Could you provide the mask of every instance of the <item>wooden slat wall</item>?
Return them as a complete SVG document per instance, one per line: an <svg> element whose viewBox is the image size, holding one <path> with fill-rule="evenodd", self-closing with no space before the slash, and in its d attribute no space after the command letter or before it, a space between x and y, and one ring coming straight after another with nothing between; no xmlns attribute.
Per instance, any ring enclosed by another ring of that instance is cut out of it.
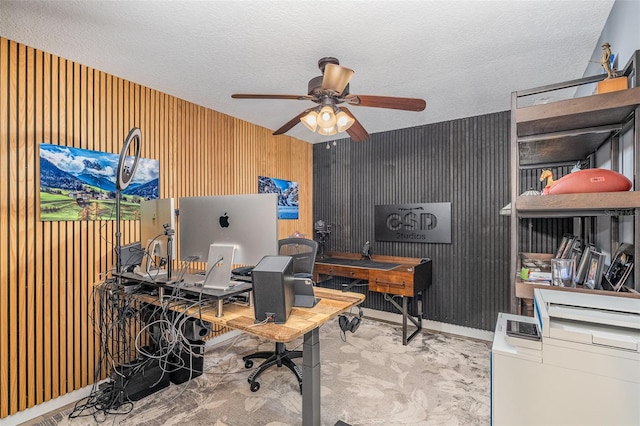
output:
<svg viewBox="0 0 640 426"><path fill-rule="evenodd" d="M426 291L424 308L425 318L457 325L493 331L498 312L509 312L509 218L498 214L500 209L510 201L509 166L509 112L502 112L412 128L374 134L366 142L356 143L346 139L327 149L324 145L314 145L314 220L322 219L333 226L327 250L360 252L363 242L370 240L374 254L432 258L433 263L433 285ZM426 203L452 202L452 244L435 244L380 242L374 241L374 205L381 204ZM398 312L378 294L368 292L365 304L372 308Z"/></svg>
<svg viewBox="0 0 640 426"><path fill-rule="evenodd" d="M257 176L262 175L297 181L300 185L300 220L279 221L279 236L285 237L297 231L312 236L313 146L307 143L287 136L274 137L269 130L29 47L0 37L0 419L92 383L99 345L88 316L92 309L92 287L114 263L113 249L115 221L40 222L38 208L39 180L38 146L41 142L114 153L120 153L124 139L132 127L140 127L142 135L142 156L160 160L160 196L163 197L234 194L257 192ZM122 245L139 239L139 222L121 221Z"/></svg>

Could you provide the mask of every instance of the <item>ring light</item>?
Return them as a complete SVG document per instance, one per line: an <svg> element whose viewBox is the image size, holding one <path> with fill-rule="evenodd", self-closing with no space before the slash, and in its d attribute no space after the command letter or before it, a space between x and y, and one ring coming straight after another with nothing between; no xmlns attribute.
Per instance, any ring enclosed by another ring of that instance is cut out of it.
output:
<svg viewBox="0 0 640 426"><path fill-rule="evenodd" d="M126 139L119 158L117 173L116 185L118 190L124 190L131 182L137 168L140 156L141 142L141 133L139 128L135 126L129 133ZM135 154L133 160L133 164L127 164L127 159L131 157L127 155L131 143L134 143Z"/></svg>

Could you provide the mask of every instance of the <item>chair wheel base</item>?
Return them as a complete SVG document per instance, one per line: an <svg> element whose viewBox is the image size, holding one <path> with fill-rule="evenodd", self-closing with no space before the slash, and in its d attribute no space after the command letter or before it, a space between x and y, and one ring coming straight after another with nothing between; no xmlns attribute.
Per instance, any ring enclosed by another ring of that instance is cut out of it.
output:
<svg viewBox="0 0 640 426"><path fill-rule="evenodd" d="M302 370L294 363L292 358L302 358L302 351L291 351L287 350L284 343L276 342L275 352L263 351L244 356L243 360L247 369L254 367L253 359L264 359L264 362L254 371L250 374L247 380L250 385L250 391L255 392L260 388L260 384L256 380L261 374L269 368L274 366L279 367L287 367L297 378L301 394L302 392Z"/></svg>

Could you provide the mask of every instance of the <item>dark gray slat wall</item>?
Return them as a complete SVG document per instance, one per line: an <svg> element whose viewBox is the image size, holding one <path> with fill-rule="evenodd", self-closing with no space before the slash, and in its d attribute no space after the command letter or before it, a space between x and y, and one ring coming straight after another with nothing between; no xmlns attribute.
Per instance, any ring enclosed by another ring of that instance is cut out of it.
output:
<svg viewBox="0 0 640 426"><path fill-rule="evenodd" d="M565 218L549 219L539 218L527 219L520 220L520 251L525 252L548 253L555 253L559 245L562 238L565 233L573 233L573 219ZM540 176L542 172L543 168L522 169L520 176L520 194L532 188L542 192L546 183L539 180ZM570 173L573 166L559 166L551 168L555 180ZM530 223L532 227L532 232L529 231Z"/></svg>
<svg viewBox="0 0 640 426"><path fill-rule="evenodd" d="M359 252L364 241L371 240L373 252L377 254L432 258L434 284L425 294L425 318L463 326L492 330L498 313L509 309L508 253L509 245L508 218L498 215L500 208L509 202L509 112L492 114L390 132L374 134L365 142L356 143L344 138L327 149L325 144L314 145L314 220L323 219L334 227L327 246L328 250ZM452 202L452 244L434 244L374 242L374 204ZM368 297L379 304L378 309L390 310L380 295L368 293Z"/></svg>
<svg viewBox="0 0 640 426"><path fill-rule="evenodd" d="M547 253L555 253L564 234L573 232L573 220L568 218L548 219L542 219L538 218L528 219L529 218L520 220L520 252ZM532 233L529 232L529 222L532 226Z"/></svg>

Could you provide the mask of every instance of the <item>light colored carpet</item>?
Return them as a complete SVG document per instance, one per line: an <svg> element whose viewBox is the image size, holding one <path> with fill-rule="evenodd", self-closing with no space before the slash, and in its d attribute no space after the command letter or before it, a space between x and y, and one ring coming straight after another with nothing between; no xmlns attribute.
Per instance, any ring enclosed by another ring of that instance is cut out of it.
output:
<svg viewBox="0 0 640 426"><path fill-rule="evenodd" d="M401 345L401 326L364 318L361 326L355 334L347 333L345 343L336 320L321 326L321 421L323 425L334 425L340 420L352 425L480 425L490 423L490 379L489 375L490 343L425 331L406 346ZM236 426L265 425L271 426L300 425L302 400L297 381L289 369L273 367L260 377L261 388L255 393L250 391L247 380L250 370L246 370L241 357L257 350L272 350L274 344L243 333L235 338L208 349L205 355L204 374L188 383L170 386L135 403L130 414L99 416L100 424L92 416L68 419L69 409L46 418L43 425L84 425L107 424L130 425L199 425ZM287 344L288 350L302 346L302 340ZM295 361L302 367L302 358Z"/></svg>

